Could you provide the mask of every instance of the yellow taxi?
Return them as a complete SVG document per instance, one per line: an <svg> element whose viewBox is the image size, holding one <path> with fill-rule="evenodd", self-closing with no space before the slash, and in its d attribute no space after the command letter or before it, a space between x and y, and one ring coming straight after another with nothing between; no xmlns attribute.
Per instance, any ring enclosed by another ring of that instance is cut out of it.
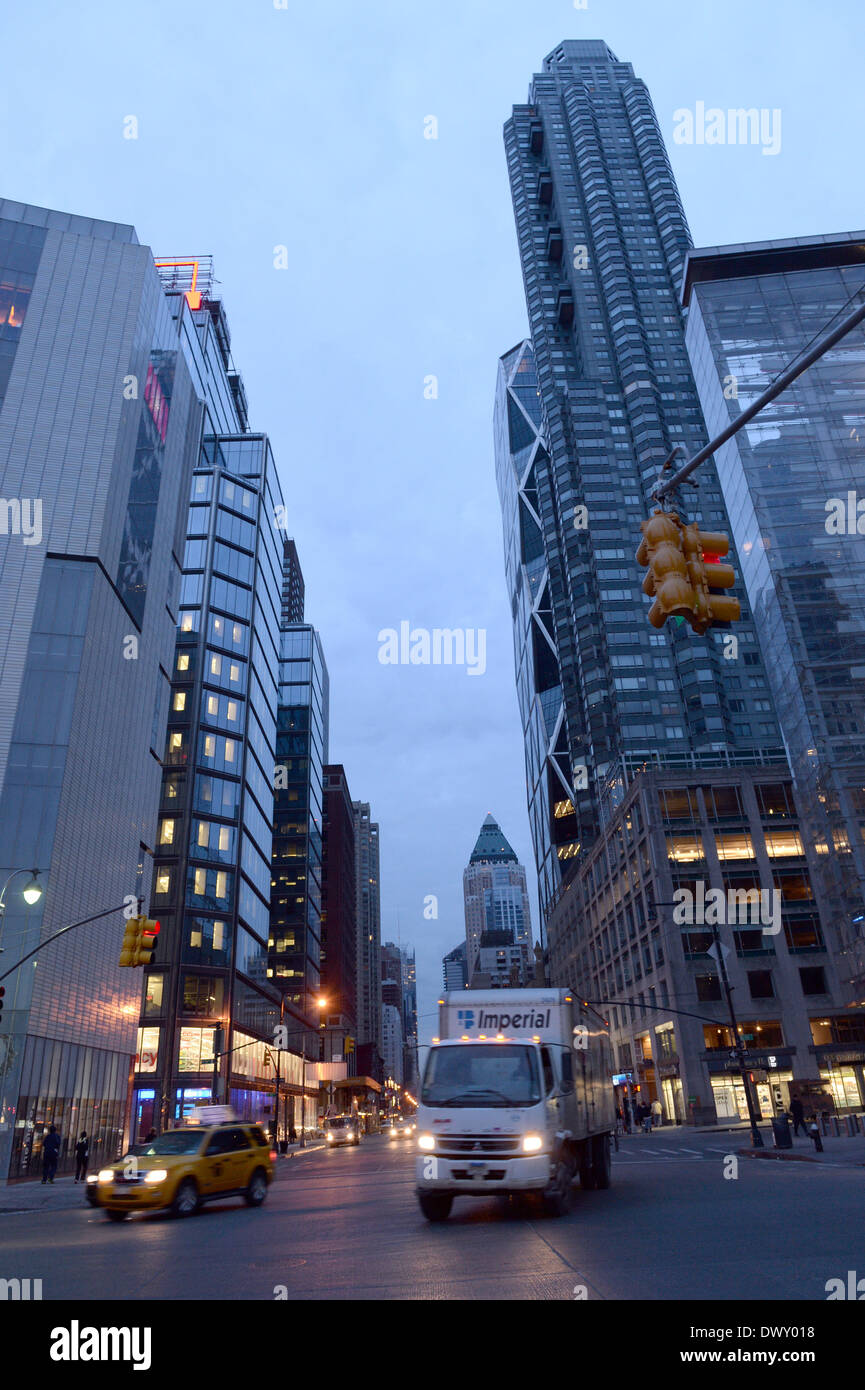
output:
<svg viewBox="0 0 865 1390"><path fill-rule="evenodd" d="M109 1220L122 1221L133 1212L167 1210L180 1217L192 1215L206 1201L242 1195L249 1206L261 1206L274 1176L276 1155L265 1132L258 1125L235 1120L212 1124L190 1124L163 1133L97 1173L95 1206L103 1207Z"/></svg>

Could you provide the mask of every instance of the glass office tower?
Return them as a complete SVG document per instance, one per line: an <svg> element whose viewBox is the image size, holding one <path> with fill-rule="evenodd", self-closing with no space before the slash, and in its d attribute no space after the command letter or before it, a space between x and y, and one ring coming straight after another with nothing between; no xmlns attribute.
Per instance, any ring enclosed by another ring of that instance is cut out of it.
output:
<svg viewBox="0 0 865 1390"><path fill-rule="evenodd" d="M860 324L717 453L717 465L793 771L802 814L822 868L822 884L839 938L847 1003L865 1004L865 963L862 920L865 889L865 525L856 515L865 458L865 331ZM848 314L865 285L865 232L700 249L688 255L683 295L688 314L687 342L708 425L715 434L740 413L805 347Z"/></svg>
<svg viewBox="0 0 865 1390"><path fill-rule="evenodd" d="M272 864L271 939L269 972L281 996L316 1029L315 1047L319 1020L317 1004L321 981L322 858L324 771L329 745L329 677L318 632L307 623L287 623L281 631L276 747L275 818Z"/></svg>
<svg viewBox="0 0 865 1390"><path fill-rule="evenodd" d="M549 55L532 81L528 103L517 107L503 128L535 364L520 348L502 360L495 429L499 478L513 478L502 490L508 579L519 658L533 607L532 659L523 658L519 673L526 734L537 746L526 755L533 770L545 765L556 833L548 829L549 807L533 815L536 854L543 871L552 839L564 877L574 873L606 815L602 789L624 751L665 765L692 754L759 751L779 744L780 736L744 588L737 584L744 611L736 629L742 656L733 673L723 651L723 632L699 637L681 620L657 632L650 627L635 552L660 468L677 445L688 455L706 441L705 429L684 343L684 325L677 292L690 237L646 85L600 41L567 41ZM730 531L716 472L708 464L685 500L688 519ZM542 895L548 905L557 875L542 871ZM559 771L568 778L569 789L558 798ZM538 701L533 725L525 716L531 700Z"/></svg>
<svg viewBox="0 0 865 1390"><path fill-rule="evenodd" d="M97 914L97 919L64 935L7 979L0 1031L0 1180L40 1173L42 1137L52 1122L61 1134L61 1171L73 1165L75 1138L83 1127L91 1137L91 1163L113 1156L124 1138L141 987L140 973L118 967L124 905L148 894L177 614L186 498L203 425L202 357L190 305L166 298L149 249L139 244L134 228L0 199L0 797L0 888L4 969L62 927ZM38 867L44 896L28 908L21 892L33 867Z"/></svg>

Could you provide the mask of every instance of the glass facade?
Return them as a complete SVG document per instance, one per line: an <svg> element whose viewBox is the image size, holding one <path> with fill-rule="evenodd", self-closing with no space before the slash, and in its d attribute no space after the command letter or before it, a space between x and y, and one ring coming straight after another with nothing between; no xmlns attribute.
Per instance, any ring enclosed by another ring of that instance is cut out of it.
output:
<svg viewBox="0 0 865 1390"><path fill-rule="evenodd" d="M600 787L622 751L664 759L693 751L777 747L780 738L744 587L736 586L744 608L737 630L743 657L734 674L724 656L720 631L697 637L683 621L656 632L648 625L635 549L660 467L677 445L690 455L707 437L688 357L677 291L690 237L647 88L601 41L567 41L551 54L532 80L528 104L515 107L504 136L535 364L520 347L502 360L496 428L497 461L527 758L532 827L544 901L548 904L557 876L548 866L551 840L564 878L571 876L598 834L606 811ZM728 532L729 524L717 477L709 463L688 500L688 519ZM557 806L566 825L556 832Z"/></svg>
<svg viewBox="0 0 865 1390"><path fill-rule="evenodd" d="M191 486L177 637L166 737L162 804L154 869L154 896L169 954L158 988L159 1003L145 1003L147 1021L161 1018L163 1042L158 1055L158 1092L164 1097L213 1080L214 1029L222 1027L231 1062L223 1060L219 1085L224 1096L237 1073L266 1088L265 1049L261 1048L260 1071L250 1070L259 1045L237 1054L236 1029L246 1038L270 1040L279 1017L279 997L269 983L267 969L274 803L273 796L277 708L278 641L284 540L278 528L281 500L274 461L265 435L205 435Z"/></svg>
<svg viewBox="0 0 865 1390"><path fill-rule="evenodd" d="M849 1003L865 1004L865 953L861 920L865 881L865 520L859 528L856 509L865 449L865 391L862 379L865 333L860 324L718 452L718 470L769 675L769 682L779 711L808 837L820 850L820 879L846 956ZM706 417L714 433L736 417L803 349L840 321L865 285L864 233L787 242L772 242L697 251L689 257L685 293L688 309L688 346Z"/></svg>
<svg viewBox="0 0 865 1390"><path fill-rule="evenodd" d="M46 234L42 227L0 218L0 410L4 399L41 256Z"/></svg>
<svg viewBox="0 0 865 1390"><path fill-rule="evenodd" d="M319 993L321 974L322 844L324 782L323 769L327 761L329 730L329 678L318 633L310 625L287 623L281 633L275 767L275 797L272 866L273 891L271 907L269 975L288 1002L310 1018L317 1017L315 1000Z"/></svg>

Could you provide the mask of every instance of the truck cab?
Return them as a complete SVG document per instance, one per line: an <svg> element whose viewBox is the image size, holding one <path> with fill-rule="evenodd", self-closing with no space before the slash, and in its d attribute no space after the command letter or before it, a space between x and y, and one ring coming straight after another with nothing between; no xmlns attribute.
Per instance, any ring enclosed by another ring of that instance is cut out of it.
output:
<svg viewBox="0 0 865 1390"><path fill-rule="evenodd" d="M422 1211L430 1221L447 1219L455 1195L538 1193L551 1214L562 1215L570 1208L571 1190L578 1173L585 1187L608 1187L610 1178L610 1134L614 1123L608 1040L604 1027L574 1022L573 998L567 990L500 990L453 994L440 1001L440 1028L458 1035L434 1039L424 1070L417 1116L417 1194Z"/></svg>

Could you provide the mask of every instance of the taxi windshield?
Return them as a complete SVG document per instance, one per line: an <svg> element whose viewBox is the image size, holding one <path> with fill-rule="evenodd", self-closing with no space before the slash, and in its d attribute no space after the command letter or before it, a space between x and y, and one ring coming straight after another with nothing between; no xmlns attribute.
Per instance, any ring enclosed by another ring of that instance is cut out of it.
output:
<svg viewBox="0 0 865 1390"><path fill-rule="evenodd" d="M200 1129L187 1129L165 1132L148 1143L137 1146L140 1156L176 1156L193 1154L200 1148L204 1131Z"/></svg>

